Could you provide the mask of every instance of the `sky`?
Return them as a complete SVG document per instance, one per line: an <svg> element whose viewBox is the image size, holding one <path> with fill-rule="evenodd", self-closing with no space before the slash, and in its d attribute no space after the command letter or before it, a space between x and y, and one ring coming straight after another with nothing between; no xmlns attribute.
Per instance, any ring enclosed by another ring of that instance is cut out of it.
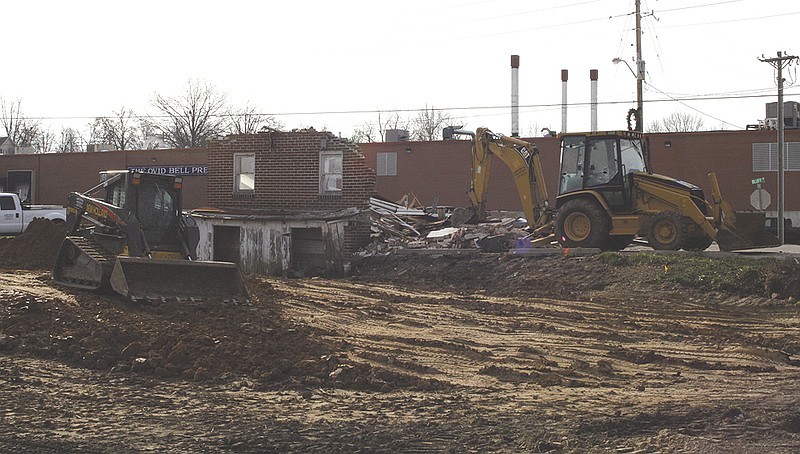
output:
<svg viewBox="0 0 800 454"><path fill-rule="evenodd" d="M636 68L634 0L407 0L400 2L348 0L330 1L205 1L201 0L69 1L24 0L4 3L5 66L0 77L0 97L22 101L22 112L55 131L65 126L85 129L94 117L110 116L124 107L142 116L157 114L151 103L155 93L171 97L182 93L191 79L212 85L237 107L248 104L280 121L286 129L312 127L350 138L354 129L396 112L408 119L424 108L441 109L467 130L485 126L498 133L511 134L511 54L519 55L520 134L537 136L544 127L561 132L561 69L569 70L567 131L590 129L590 69L598 69L598 129L626 129L626 112L636 104L636 80L625 63L613 64L616 57ZM642 0L642 59L646 62L644 124L678 112L702 118L704 129L741 130L765 117L765 103L778 100L775 69L758 58L800 54L800 2L793 0ZM797 64L785 69L785 101L800 101Z"/></svg>

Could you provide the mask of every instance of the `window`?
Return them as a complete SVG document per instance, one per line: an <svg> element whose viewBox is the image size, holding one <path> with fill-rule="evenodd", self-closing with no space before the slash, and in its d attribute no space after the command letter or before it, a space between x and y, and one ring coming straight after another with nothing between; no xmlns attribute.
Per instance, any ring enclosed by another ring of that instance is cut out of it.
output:
<svg viewBox="0 0 800 454"><path fill-rule="evenodd" d="M752 147L753 171L778 171L777 143L754 143ZM784 142L785 149L784 158L784 170L800 170L800 142Z"/></svg>
<svg viewBox="0 0 800 454"><path fill-rule="evenodd" d="M16 205L12 196L4 196L0 198L0 210L16 210Z"/></svg>
<svg viewBox="0 0 800 454"><path fill-rule="evenodd" d="M255 188L255 154L251 153L236 153L234 156L234 188L235 192L253 192Z"/></svg>
<svg viewBox="0 0 800 454"><path fill-rule="evenodd" d="M585 172L587 174L586 181L586 187L608 184L618 172L617 165L617 143L616 139L602 139L590 141L589 165Z"/></svg>
<svg viewBox="0 0 800 454"><path fill-rule="evenodd" d="M342 180L343 174L342 159L342 154L334 152L325 152L320 154L320 193L340 193L342 189Z"/></svg>
<svg viewBox="0 0 800 454"><path fill-rule="evenodd" d="M561 175L559 189L559 194L581 189L583 184L583 166L585 147L585 138L582 136L564 137L563 146L561 153Z"/></svg>
<svg viewBox="0 0 800 454"><path fill-rule="evenodd" d="M397 176L397 152L378 152L377 155L377 176Z"/></svg>

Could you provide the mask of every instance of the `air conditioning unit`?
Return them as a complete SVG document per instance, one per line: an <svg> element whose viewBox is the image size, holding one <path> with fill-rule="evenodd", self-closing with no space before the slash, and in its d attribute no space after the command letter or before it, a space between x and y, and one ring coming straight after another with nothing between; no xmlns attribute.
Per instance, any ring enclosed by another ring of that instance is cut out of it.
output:
<svg viewBox="0 0 800 454"><path fill-rule="evenodd" d="M407 130L397 129L387 129L385 133L385 142L400 142L409 140L409 133Z"/></svg>

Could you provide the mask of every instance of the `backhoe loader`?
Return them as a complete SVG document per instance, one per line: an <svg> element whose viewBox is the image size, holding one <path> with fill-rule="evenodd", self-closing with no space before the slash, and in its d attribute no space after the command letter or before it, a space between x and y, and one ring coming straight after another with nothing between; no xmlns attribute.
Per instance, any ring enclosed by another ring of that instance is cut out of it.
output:
<svg viewBox="0 0 800 454"><path fill-rule="evenodd" d="M195 251L199 241L199 230L191 217L181 214L182 177L142 173L133 171L101 171L101 183L83 193L74 192L69 195L66 222L67 234L59 250L52 275L56 282L67 286L97 291L114 291L134 301L174 299L213 299L233 301L246 301L248 296L242 277L236 265L228 262L196 261Z"/></svg>
<svg viewBox="0 0 800 454"><path fill-rule="evenodd" d="M763 212L734 212L722 197L715 174L708 174L712 190L711 202L706 201L702 189L692 184L650 172L643 136L636 131L621 131L560 134L561 148L559 190L554 209L548 208L546 190L536 147L526 142L492 133L484 128L479 128L474 135L473 154L473 176L469 194L473 212L479 215L485 211L485 196L492 153L501 158L513 172L527 220L534 233L544 235L551 230L560 246L621 250L638 235L646 238L650 246L658 250L704 250L716 240L721 250L727 251L776 246L780 241L764 230L765 218ZM521 150L534 150L535 159L525 160ZM513 156L512 147L520 158L506 159L504 155ZM527 179L530 183L529 189L520 184ZM527 196L535 188L534 197Z"/></svg>

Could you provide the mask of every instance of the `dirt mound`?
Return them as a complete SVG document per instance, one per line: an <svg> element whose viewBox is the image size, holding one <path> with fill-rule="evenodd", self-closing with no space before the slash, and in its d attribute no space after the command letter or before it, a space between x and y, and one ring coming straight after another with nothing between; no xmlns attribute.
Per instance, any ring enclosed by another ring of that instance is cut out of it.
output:
<svg viewBox="0 0 800 454"><path fill-rule="evenodd" d="M35 218L31 222L25 232L15 237L0 238L0 259L3 268L12 269L42 270L47 269L52 269L61 243L66 233L63 223L52 222L43 218Z"/></svg>
<svg viewBox="0 0 800 454"><path fill-rule="evenodd" d="M279 386L336 387L363 390L383 390L401 388L431 389L439 386L435 381L421 380L351 362L339 348L324 341L313 330L286 320L279 302L281 295L267 281L251 276L247 281L252 303L240 305L217 301L171 302L134 305L115 295L102 295L74 290L75 303L55 295L51 297L37 296L18 290L0 290L0 309L7 314L0 319L0 352L54 359L89 369L131 373L168 379L175 378L199 381L209 381L247 378L254 387L263 389ZM42 274L37 277L40 284L49 282L49 276Z"/></svg>
<svg viewBox="0 0 800 454"><path fill-rule="evenodd" d="M386 282L425 288L462 292L488 291L492 294L509 296L520 295L571 298L584 297L588 292L604 290L613 286L643 287L673 291L704 293L714 291L730 295L800 300L800 265L793 260L780 259L712 258L696 255L673 255L604 253L596 256L580 257L546 256L542 257L484 253L463 255L407 254L365 257L354 268L353 279L358 280Z"/></svg>

